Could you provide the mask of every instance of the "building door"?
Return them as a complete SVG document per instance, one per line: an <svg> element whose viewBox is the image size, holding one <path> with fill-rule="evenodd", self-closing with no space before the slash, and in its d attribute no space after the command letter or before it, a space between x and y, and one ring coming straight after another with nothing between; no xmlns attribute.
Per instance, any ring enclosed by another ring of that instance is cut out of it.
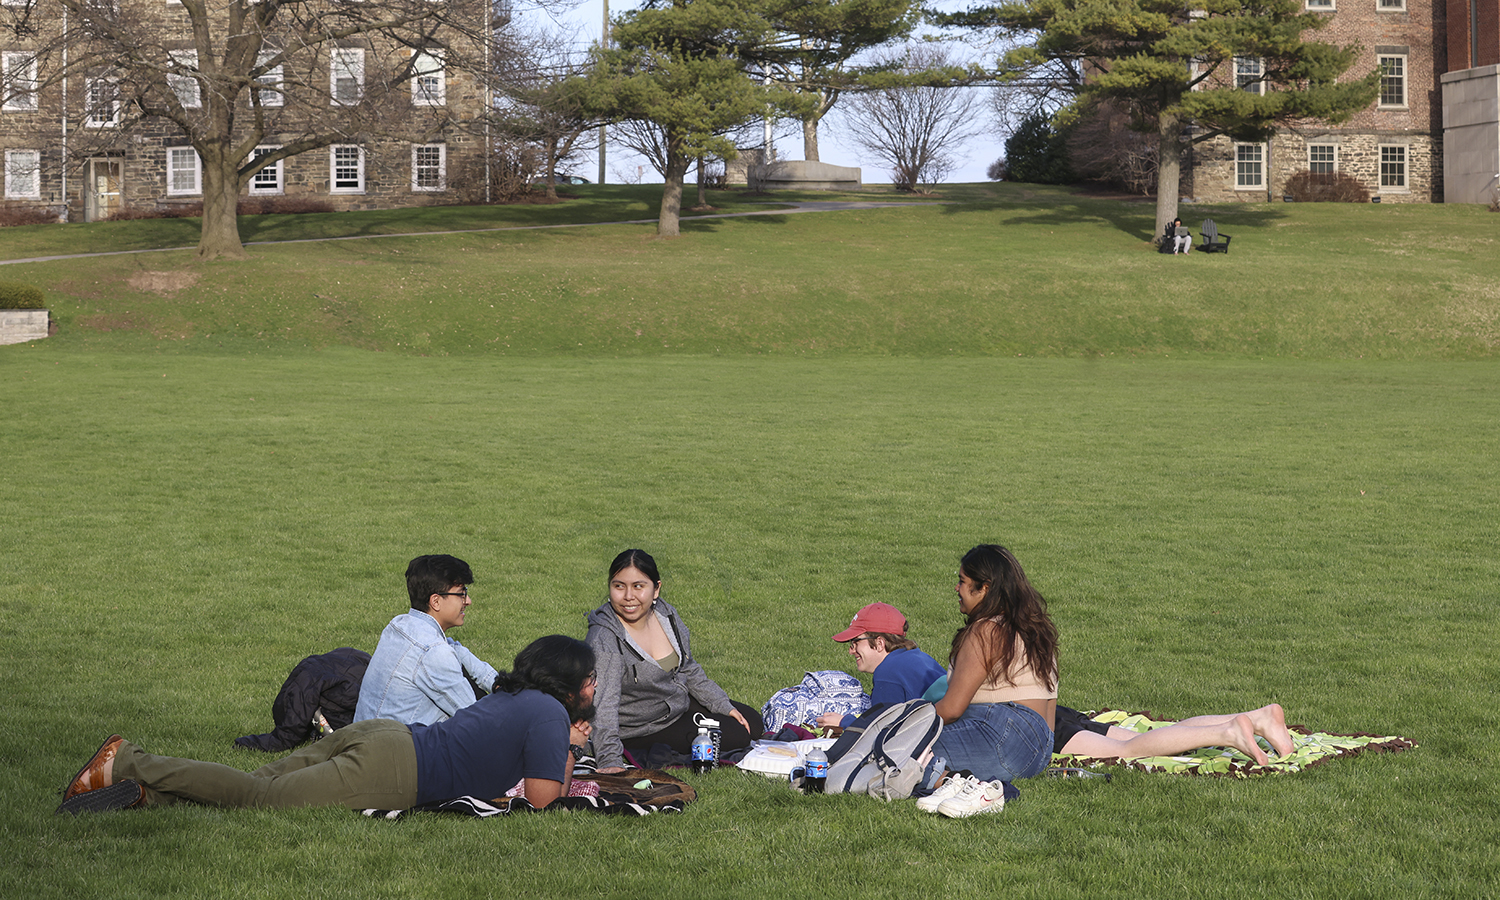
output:
<svg viewBox="0 0 1500 900"><path fill-rule="evenodd" d="M88 165L88 180L85 199L85 221L100 221L108 218L122 207L122 164L120 160L102 159L92 159Z"/></svg>

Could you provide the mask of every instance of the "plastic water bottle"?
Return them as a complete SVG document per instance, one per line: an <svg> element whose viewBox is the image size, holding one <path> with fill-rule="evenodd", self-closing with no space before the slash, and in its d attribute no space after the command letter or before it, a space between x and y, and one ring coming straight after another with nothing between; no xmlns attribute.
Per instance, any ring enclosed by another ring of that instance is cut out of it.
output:
<svg viewBox="0 0 1500 900"><path fill-rule="evenodd" d="M805 770L803 781L803 792L807 794L820 794L825 792L829 763L826 753L816 747L807 752L804 762Z"/></svg>
<svg viewBox="0 0 1500 900"><path fill-rule="evenodd" d="M716 757L714 744L706 726L700 725L698 733L691 742L691 770L696 774L701 774L713 769L716 763Z"/></svg>
<svg viewBox="0 0 1500 900"><path fill-rule="evenodd" d="M721 756L722 744L722 734L721 723L716 719L699 714L695 714L695 723L702 729L706 729L713 744L713 759L716 765Z"/></svg>

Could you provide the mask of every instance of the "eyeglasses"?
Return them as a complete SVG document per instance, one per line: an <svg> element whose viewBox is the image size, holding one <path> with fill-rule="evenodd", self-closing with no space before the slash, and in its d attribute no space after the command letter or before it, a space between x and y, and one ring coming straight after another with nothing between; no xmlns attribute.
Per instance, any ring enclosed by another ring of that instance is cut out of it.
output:
<svg viewBox="0 0 1500 900"><path fill-rule="evenodd" d="M466 598L470 596L467 587L461 587L459 590L439 593L440 596L453 596Z"/></svg>
<svg viewBox="0 0 1500 900"><path fill-rule="evenodd" d="M584 688L592 687L597 685L598 681L596 672L591 672L586 678L582 686Z"/></svg>

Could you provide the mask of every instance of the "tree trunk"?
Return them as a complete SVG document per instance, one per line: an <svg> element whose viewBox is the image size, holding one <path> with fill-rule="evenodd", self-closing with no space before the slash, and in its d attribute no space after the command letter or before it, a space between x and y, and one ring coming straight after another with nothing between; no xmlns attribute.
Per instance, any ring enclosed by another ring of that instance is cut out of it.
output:
<svg viewBox="0 0 1500 900"><path fill-rule="evenodd" d="M818 134L819 117L811 116L802 121L802 127L804 143L804 159L808 161L820 161L819 155Z"/></svg>
<svg viewBox="0 0 1500 900"><path fill-rule="evenodd" d="M680 234L679 221L680 217L682 188L690 159L678 151L669 149L667 153L667 163L664 175L664 187L659 214L658 235L664 237L674 237Z"/></svg>
<svg viewBox="0 0 1500 900"><path fill-rule="evenodd" d="M236 162L223 152L202 154L202 185L203 207L200 238L197 255L201 259L217 259L221 258L242 259L246 256L238 229L237 204L240 185Z"/></svg>
<svg viewBox="0 0 1500 900"><path fill-rule="evenodd" d="M1160 240L1167 225L1177 217L1179 200L1182 148L1179 138L1181 129L1180 120L1177 115L1163 113L1159 118L1158 173L1155 239Z"/></svg>
<svg viewBox="0 0 1500 900"><path fill-rule="evenodd" d="M556 181L557 139L548 135L544 143L544 148L546 155L546 187L545 196L551 200L557 200Z"/></svg>
<svg viewBox="0 0 1500 900"><path fill-rule="evenodd" d="M697 207L700 209L707 209L708 205L706 197L705 175L704 170L705 162L704 158L700 156L697 160Z"/></svg>

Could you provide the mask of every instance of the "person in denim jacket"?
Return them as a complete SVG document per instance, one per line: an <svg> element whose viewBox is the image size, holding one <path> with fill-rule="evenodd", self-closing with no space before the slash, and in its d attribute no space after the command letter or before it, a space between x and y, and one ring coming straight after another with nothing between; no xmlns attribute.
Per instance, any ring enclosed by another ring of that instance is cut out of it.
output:
<svg viewBox="0 0 1500 900"><path fill-rule="evenodd" d="M412 560L405 575L412 609L393 618L383 631L362 682L354 722L377 718L390 719L406 724L437 724L477 700L475 685L491 691L498 674L495 668L482 661L456 640L445 635L447 631L464 623L465 613L471 601L466 587L474 581L469 564L450 555L424 555Z"/></svg>

